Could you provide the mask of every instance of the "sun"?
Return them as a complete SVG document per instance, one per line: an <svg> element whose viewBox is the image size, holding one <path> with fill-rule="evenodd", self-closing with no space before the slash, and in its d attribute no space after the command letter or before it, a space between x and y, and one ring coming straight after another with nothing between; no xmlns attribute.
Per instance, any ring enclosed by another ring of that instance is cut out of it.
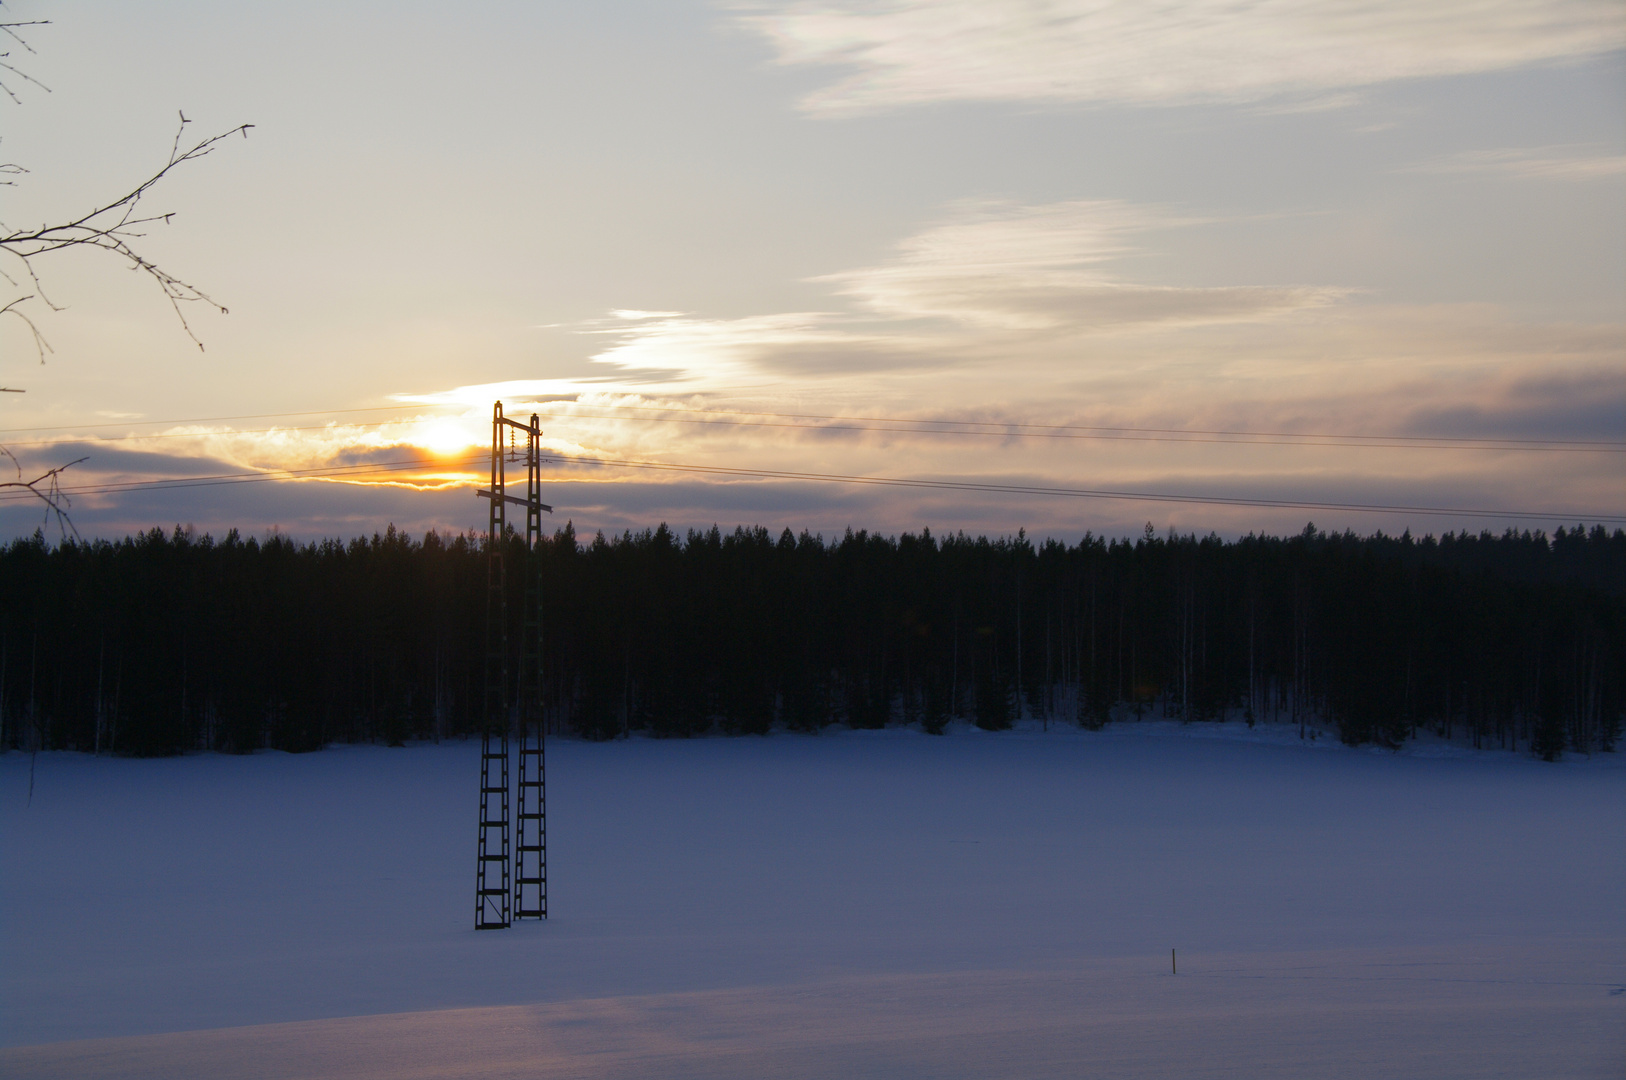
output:
<svg viewBox="0 0 1626 1080"><path fill-rule="evenodd" d="M424 425L417 437L417 442L428 450L438 454L450 454L467 448L473 444L473 440L455 419L437 419Z"/></svg>

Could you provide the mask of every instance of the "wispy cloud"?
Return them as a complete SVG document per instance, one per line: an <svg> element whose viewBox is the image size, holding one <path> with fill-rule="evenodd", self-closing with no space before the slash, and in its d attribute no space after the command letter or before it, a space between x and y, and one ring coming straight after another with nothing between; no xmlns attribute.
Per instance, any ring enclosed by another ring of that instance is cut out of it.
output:
<svg viewBox="0 0 1626 1080"><path fill-rule="evenodd" d="M1122 0L912 0L870 4L852 0L764 0L736 5L741 23L769 39L781 63L848 67L853 73L803 99L804 109L823 115L853 114L939 101L1167 104L1256 101L1285 96L1312 98L1395 79L1485 72L1602 54L1626 46L1618 4L1605 0L1345 0L1312 4L1296 0L1193 0L1181 4Z"/></svg>
<svg viewBox="0 0 1626 1080"><path fill-rule="evenodd" d="M1148 518L1203 529L1299 528L1291 517L1248 511L851 487L733 474L707 476L626 466L651 461L711 467L1267 497L1617 512L1619 454L1486 452L1203 438L1204 431L1616 440L1622 432L1621 328L1511 324L1486 305L1393 306L1338 304L1304 318L1083 336L983 331L944 322L931 340L902 320L876 319L871 341L910 340L918 363L956 364L949 345L982 362L947 368L885 366L865 378L822 378L816 365L797 370L783 353L821 349L852 363L864 334L827 315L778 327L785 336L758 347L727 320L700 332L678 319L640 320L641 332L697 341L708 334L740 350L742 380L694 378L645 394L586 387L562 397L560 380L535 379L463 386L434 395L448 404L375 424L347 423L269 431L175 425L148 443L76 435L28 451L43 460L92 455L72 478L75 485L286 469L318 469L298 484L256 485L263 497L246 501L235 485L156 495L111 492L75 498L76 521L87 534L189 520L220 532L296 522L301 535L352 535L388 520L417 529L483 527L485 510L468 489L481 481L491 400L504 398L509 415L543 414L553 504L581 530L740 521L799 527L939 528L1134 531ZM1019 439L1000 425L1091 425L1094 435ZM0 522L30 532L40 517L33 504L0 502ZM432 453L438 433L452 437L457 453ZM944 432L946 419L995 430ZM1363 529L1388 522L1356 516L1341 521ZM1174 441L1140 436L1170 429L1189 433ZM880 416L932 423L870 422Z"/></svg>
<svg viewBox="0 0 1626 1080"><path fill-rule="evenodd" d="M580 390L571 380L553 379L517 379L498 382L461 386L448 390L419 393L405 392L389 394L391 400L411 404L460 406L471 409L488 408L493 399L521 399L535 402L573 399Z"/></svg>
<svg viewBox="0 0 1626 1080"><path fill-rule="evenodd" d="M850 331L839 326L840 317L832 313L798 312L720 319L684 316L639 321L629 326L592 332L612 334L619 340L593 358L597 362L619 369L614 381L625 382L625 373L665 373L663 381L647 376L636 381L682 383L696 378L732 382L759 376L765 368L773 367L770 357L823 357L837 370L854 370L853 353L873 356L878 351L899 351L899 344L877 335Z"/></svg>
<svg viewBox="0 0 1626 1080"><path fill-rule="evenodd" d="M1033 206L996 202L962 203L944 220L900 244L896 257L886 264L820 278L873 312L896 318L939 318L1004 330L1083 331L1149 324L1186 325L1257 319L1330 302L1347 291L1326 288L1236 286L1212 288L1152 286L1127 282L1110 273L1107 264L1137 251L1136 236L1151 230L1195 223L1116 201L1075 201Z"/></svg>
<svg viewBox="0 0 1626 1080"><path fill-rule="evenodd" d="M853 310L770 314L728 319L659 314L594 326L583 332L615 336L616 342L593 359L649 382L737 383L769 373L816 375L955 367L1020 350L1032 342L1226 323L1260 322L1337 302L1351 290L1311 285L1192 287L1142 284L1128 278L1118 264L1127 256L1143 254L1142 235L1198 222L1118 201L1072 201L1033 206L982 199L954 204L940 219L898 244L892 257L882 263L813 279L854 303Z"/></svg>
<svg viewBox="0 0 1626 1080"><path fill-rule="evenodd" d="M342 485L380 516L456 528L485 521L468 487L478 483L494 397L515 417L542 412L556 507L580 526L648 525L653 514L686 524L759 519L794 525L1057 527L1107 526L1121 510L990 496L987 506L935 492L887 494L728 471L699 488L692 474L648 469L646 465L995 481L1042 486L1265 494L1369 501L1498 502L1479 492L1523 492L1521 507L1602 508L1618 502L1618 456L1592 450L1516 453L1212 436L1221 431L1611 439L1621 426L1620 326L1516 325L1487 305L1391 305L1322 284L1178 286L1152 276L1172 234L1212 223L1160 207L1101 200L1036 204L984 200L952 203L872 265L818 278L832 293L828 309L722 318L674 311L618 310L575 329L600 343L595 374L510 380L392 396L411 405L373 423L353 418L315 426L234 428L213 423L141 428L113 439L74 434L30 451L43 460L92 455L73 478L82 488L148 479L293 470L311 491ZM142 494L109 490L75 502L86 522L120 522ZM1260 514L1192 508L1175 518L1157 520L1262 527ZM977 421L977 430L941 431L943 419ZM33 526L34 507L0 503ZM352 528L307 514L307 528ZM1146 515L1153 510L1127 503L1120 513Z"/></svg>
<svg viewBox="0 0 1626 1080"><path fill-rule="evenodd" d="M1596 147L1557 146L1533 148L1505 148L1465 152L1416 164L1404 170L1411 172L1445 174L1496 174L1521 179L1571 181L1585 181L1614 178L1626 175L1626 154L1600 152Z"/></svg>
<svg viewBox="0 0 1626 1080"><path fill-rule="evenodd" d="M1402 429L1433 435L1464 435L1478 438L1490 433L1509 438L1543 439L1548 438L1626 442L1626 374L1613 365L1606 365L1553 372L1523 372L1492 382L1470 400L1424 403L1412 409Z"/></svg>

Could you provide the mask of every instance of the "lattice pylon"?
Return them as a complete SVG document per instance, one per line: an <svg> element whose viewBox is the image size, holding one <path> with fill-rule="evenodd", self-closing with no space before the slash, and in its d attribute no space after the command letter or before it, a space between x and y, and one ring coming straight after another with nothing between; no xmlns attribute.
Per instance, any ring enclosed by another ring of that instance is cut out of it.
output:
<svg viewBox="0 0 1626 1080"><path fill-rule="evenodd" d="M542 695L542 644L541 513L548 508L541 501L540 419L533 413L527 433L526 555L523 629L519 685L519 760L518 767L516 869L514 880L514 917L519 918L547 918L547 880L545 792L545 735Z"/></svg>
<svg viewBox="0 0 1626 1080"><path fill-rule="evenodd" d="M500 400L493 409L489 488L476 493L489 499L486 678L482 745L476 929L508 927L514 918L547 918L544 738L542 705L541 596L541 514L553 508L541 502L540 419L533 413L527 426L505 417ZM524 607L517 685L520 754L517 785L518 835L510 835L509 737L515 714L509 633L506 553L511 544L506 522L507 503L526 507L526 536L522 567ZM518 430L526 434L527 485L524 499L506 493L505 434L512 444Z"/></svg>
<svg viewBox="0 0 1626 1080"><path fill-rule="evenodd" d="M504 549L507 545L505 462L502 448L505 423L500 400L493 408L487 548L487 607L485 685L482 733L479 836L477 862L476 929L505 928L511 924L512 864L509 791L509 737L507 585Z"/></svg>

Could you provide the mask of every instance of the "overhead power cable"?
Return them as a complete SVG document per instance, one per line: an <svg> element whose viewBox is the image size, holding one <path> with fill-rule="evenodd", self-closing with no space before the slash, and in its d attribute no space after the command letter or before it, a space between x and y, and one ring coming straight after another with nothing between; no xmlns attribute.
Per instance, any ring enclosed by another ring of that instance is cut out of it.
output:
<svg viewBox="0 0 1626 1080"><path fill-rule="evenodd" d="M264 434L303 431L323 431L333 427L332 423L316 425L290 425L265 428L194 432L170 432L103 437L82 440L70 438L17 441L5 443L8 448L15 447L69 445L73 446L88 445L92 446L118 442L181 439L224 438L250 434ZM416 418L366 423L348 424L345 428L381 429L433 422L440 418Z"/></svg>
<svg viewBox="0 0 1626 1080"><path fill-rule="evenodd" d="M1366 435L1342 433L1289 432L1213 429L1161 428L1126 426L1053 425L1007 421L989 421L819 414L792 414L746 410L715 410L730 415L833 421L856 421L908 425L934 424L971 428L996 429L978 432L984 434L1006 434L1016 431L1042 431L1285 438L1298 439L1344 439L1363 443L1400 441L1406 443L1449 445L1507 444L1511 446L1570 446L1626 451L1626 442L1605 440L1538 439L1396 435ZM671 407L591 404L582 405L568 402L545 402L540 406L643 412L674 412ZM572 411L562 415L581 415Z"/></svg>
<svg viewBox="0 0 1626 1080"><path fill-rule="evenodd" d="M794 429L812 432L848 431L968 437L1298 446L1311 447L1466 450L1516 452L1626 453L1626 442L1603 440L1540 439L1334 433L1040 424L1019 422L781 413L746 410L718 410L702 416L638 415L643 421L697 425ZM122 427L200 424L240 420L444 408L433 404L408 405L162 420L136 420L3 430L0 435L61 431L99 430ZM562 404L571 411L551 413L561 418L619 420L619 413L641 414L683 412L669 407L542 402L537 407L557 409ZM117 436L98 442L219 436L284 431L320 430L330 425L321 424L211 432ZM403 421L365 422L346 426L379 427L394 423L424 423L432 417ZM42 445L63 440L33 440L12 446ZM766 421L737 419L737 417L767 417ZM786 423L780 421L816 421L820 423Z"/></svg>
<svg viewBox="0 0 1626 1080"><path fill-rule="evenodd" d="M353 414L357 413L432 408L437 406L420 404L338 409L322 409L293 412L269 413L182 419L150 420L134 419L93 423L60 425L7 429L0 429L0 435L49 431L86 430L140 426L198 424L250 419L267 419L304 416Z"/></svg>
<svg viewBox="0 0 1626 1080"><path fill-rule="evenodd" d="M1578 514L1496 509L1359 503L1324 500L1256 499L1174 493L1055 487L990 482L935 480L770 470L552 454L549 459L587 466L856 485L1163 503L1360 512L1554 522L1584 521L1626 524L1626 514ZM296 470L258 471L61 488L67 496L165 490L282 480L338 479L364 484L369 474L450 469L484 463L486 452L432 462L414 459ZM0 494L0 502L33 499L30 492L14 490Z"/></svg>
<svg viewBox="0 0 1626 1080"><path fill-rule="evenodd" d="M1626 522L1626 514L1601 514L1579 515L1504 510L1299 500L1255 499L1099 489L1067 488L968 481L945 481L733 468L597 458L571 458L553 455L564 460L615 467L744 476L895 487L1025 494L1055 497L1090 498L1151 502L1256 507L1478 517L1516 520Z"/></svg>
<svg viewBox="0 0 1626 1080"><path fill-rule="evenodd" d="M853 417L818 417L807 414L808 419L871 421L900 425L933 424L957 424L963 427L948 427L876 426L870 423L831 423L811 424L740 420L710 417L640 416L637 421L804 430L815 433L830 431L868 431L898 434L1003 438L1184 443L1373 449L1406 449L1523 452L1626 453L1626 444L1597 441L1435 438L1429 437L1334 435L1290 433L1212 431L1195 429L1086 428L994 422L940 421ZM553 414L562 419L575 418L621 420L619 416L582 412L581 408L622 408L614 406L582 406L569 412ZM979 424L988 430L972 430L968 425ZM747 413L747 415L799 415Z"/></svg>
<svg viewBox="0 0 1626 1080"><path fill-rule="evenodd" d="M341 479L364 483L368 472L384 473L414 470L425 471L440 470L485 462L487 455L483 453L476 456L427 463L420 459L368 463L297 470L271 470L120 482L81 486L61 485L58 490L68 497L136 491L156 491L283 480L324 479ZM18 489L0 492L0 502L38 499L33 493Z"/></svg>

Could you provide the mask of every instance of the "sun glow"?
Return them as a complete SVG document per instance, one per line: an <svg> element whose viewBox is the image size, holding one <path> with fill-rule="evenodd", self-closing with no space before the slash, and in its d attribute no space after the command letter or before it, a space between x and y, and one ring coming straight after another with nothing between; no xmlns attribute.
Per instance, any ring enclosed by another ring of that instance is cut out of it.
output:
<svg viewBox="0 0 1626 1080"><path fill-rule="evenodd" d="M436 419L423 425L416 435L414 441L432 452L439 454L452 454L466 449L474 445L474 441L458 421L451 419Z"/></svg>

